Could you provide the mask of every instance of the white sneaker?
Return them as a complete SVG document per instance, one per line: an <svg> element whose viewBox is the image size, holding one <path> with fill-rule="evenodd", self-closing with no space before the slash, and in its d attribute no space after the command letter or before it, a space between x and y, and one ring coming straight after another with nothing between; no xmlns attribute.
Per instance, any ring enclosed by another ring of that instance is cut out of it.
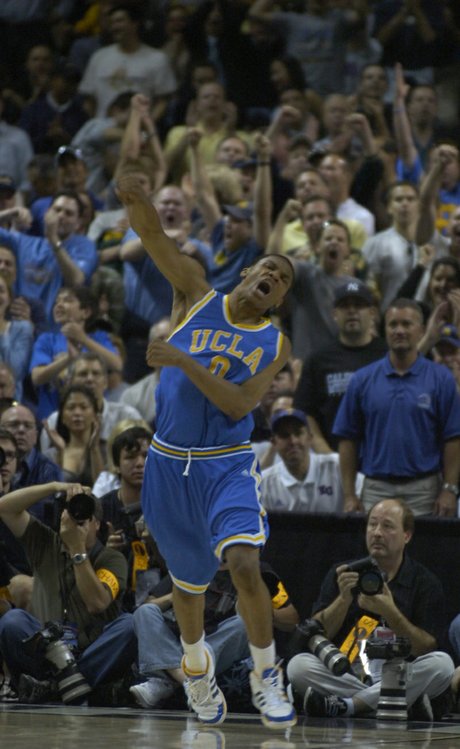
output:
<svg viewBox="0 0 460 749"><path fill-rule="evenodd" d="M208 662L208 668L206 674L195 675L188 672L185 666L185 655L182 661L182 668L186 676L184 687L188 701L189 707L194 711L198 718L203 723L216 725L222 723L225 719L227 711L225 698L221 690L217 685L214 673L214 661L210 649L206 646Z"/></svg>
<svg viewBox="0 0 460 749"><path fill-rule="evenodd" d="M139 684L130 687L129 691L140 706L148 709L156 706L159 702L172 696L175 690L175 686L169 679L159 676L150 678L146 682Z"/></svg>
<svg viewBox="0 0 460 749"><path fill-rule="evenodd" d="M293 706L289 701L286 695L283 682L283 675L281 670L277 665L264 671L259 678L253 670L250 675L250 682L252 694L252 704L260 711L262 721L266 727L278 729L283 729L294 726L297 720Z"/></svg>

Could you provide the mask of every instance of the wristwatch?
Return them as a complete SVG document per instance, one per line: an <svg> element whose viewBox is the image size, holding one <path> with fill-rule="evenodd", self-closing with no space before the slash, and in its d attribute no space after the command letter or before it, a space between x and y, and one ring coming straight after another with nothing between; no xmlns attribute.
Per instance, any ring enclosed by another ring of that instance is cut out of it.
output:
<svg viewBox="0 0 460 749"><path fill-rule="evenodd" d="M76 565L80 565L88 559L88 554L86 553L76 553L71 557L71 561Z"/></svg>
<svg viewBox="0 0 460 749"><path fill-rule="evenodd" d="M443 491L447 491L457 496L459 492L459 488L457 485L446 482L447 483L443 483L442 488Z"/></svg>

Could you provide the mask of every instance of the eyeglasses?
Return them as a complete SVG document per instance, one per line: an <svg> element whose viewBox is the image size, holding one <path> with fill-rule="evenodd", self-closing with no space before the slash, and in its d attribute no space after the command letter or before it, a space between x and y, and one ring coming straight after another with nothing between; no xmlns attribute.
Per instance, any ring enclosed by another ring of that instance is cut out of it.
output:
<svg viewBox="0 0 460 749"><path fill-rule="evenodd" d="M2 424L5 428L14 430L23 427L26 431L31 431L36 429L36 425L35 423L16 420L11 421L7 421Z"/></svg>
<svg viewBox="0 0 460 749"><path fill-rule="evenodd" d="M10 462L17 459L17 453L15 452L3 450L3 453L5 461Z"/></svg>

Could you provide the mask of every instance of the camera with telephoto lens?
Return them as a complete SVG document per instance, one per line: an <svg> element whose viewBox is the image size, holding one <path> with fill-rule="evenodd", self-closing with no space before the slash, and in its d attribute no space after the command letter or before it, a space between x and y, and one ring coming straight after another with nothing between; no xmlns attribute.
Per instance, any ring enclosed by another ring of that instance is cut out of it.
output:
<svg viewBox="0 0 460 749"><path fill-rule="evenodd" d="M64 703L81 702L82 698L92 690L76 665L75 658L70 648L62 639L65 631L59 622L47 622L42 630L27 638L22 641L26 652L33 657L38 655L43 657L51 663L54 668L59 694Z"/></svg>
<svg viewBox="0 0 460 749"><path fill-rule="evenodd" d="M385 580L384 574L380 569L377 563L372 557L369 556L348 564L348 570L358 572L358 581L356 586L352 591L371 596L376 595L382 592Z"/></svg>
<svg viewBox="0 0 460 749"><path fill-rule="evenodd" d="M74 521L78 523L82 523L92 518L96 510L96 502L94 497L92 494L80 493L74 495L66 502L67 494L65 491L60 491L55 494L55 498L60 505L61 513L65 508Z"/></svg>
<svg viewBox="0 0 460 749"><path fill-rule="evenodd" d="M332 673L338 676L342 675L350 670L350 663L347 657L331 642L326 638L323 626L317 619L306 619L297 626L288 646L290 655L308 651L317 656L327 667Z"/></svg>
<svg viewBox="0 0 460 749"><path fill-rule="evenodd" d="M408 720L406 692L407 682L410 675L410 665L406 660L411 652L411 644L409 638L403 637L397 637L393 634L389 639L383 639L377 636L373 636L366 642L365 653L369 659L383 659L379 702L377 708L377 719L386 720Z"/></svg>

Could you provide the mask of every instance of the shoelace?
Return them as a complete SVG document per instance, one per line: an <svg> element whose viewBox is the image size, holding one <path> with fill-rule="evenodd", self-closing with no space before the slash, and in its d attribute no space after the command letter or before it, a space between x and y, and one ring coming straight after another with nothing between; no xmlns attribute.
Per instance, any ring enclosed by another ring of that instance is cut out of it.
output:
<svg viewBox="0 0 460 749"><path fill-rule="evenodd" d="M277 670L273 670L261 680L264 686L265 691L264 696L268 705L277 704L281 701L285 701L285 698L280 681L280 675Z"/></svg>
<svg viewBox="0 0 460 749"><path fill-rule="evenodd" d="M187 686L187 691L193 701L198 704L202 704L207 701L210 697L212 698L211 690L212 684L212 680L206 675L198 679L192 680L189 679Z"/></svg>

